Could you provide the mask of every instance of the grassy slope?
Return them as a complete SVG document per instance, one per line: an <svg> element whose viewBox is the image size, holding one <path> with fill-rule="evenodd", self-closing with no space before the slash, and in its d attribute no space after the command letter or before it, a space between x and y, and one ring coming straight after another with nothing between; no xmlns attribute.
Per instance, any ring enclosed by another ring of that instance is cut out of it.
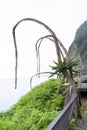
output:
<svg viewBox="0 0 87 130"><path fill-rule="evenodd" d="M19 100L11 109L6 112L2 113L0 113L0 130L45 130L46 128L49 124L58 114L62 108L63 107L63 103L64 97L62 95L58 95L58 84L60 84L60 81L58 80L52 79L50 80L45 82L36 87L30 92L28 93Z"/></svg>

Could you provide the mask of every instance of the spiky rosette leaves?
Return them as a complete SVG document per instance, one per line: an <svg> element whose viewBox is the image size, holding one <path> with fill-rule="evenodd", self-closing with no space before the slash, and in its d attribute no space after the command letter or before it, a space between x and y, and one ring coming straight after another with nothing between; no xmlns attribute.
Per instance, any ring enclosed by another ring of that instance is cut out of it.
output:
<svg viewBox="0 0 87 130"><path fill-rule="evenodd" d="M57 62L53 61L55 65L53 66L50 65L50 66L54 72L51 72L51 77L55 75L59 76L63 75L61 76L65 76L66 73L64 72L68 71L72 79L72 76L75 76L73 75L79 73L73 68L78 65L78 62L73 59L68 58L70 59L68 59L64 59L63 61L61 60Z"/></svg>

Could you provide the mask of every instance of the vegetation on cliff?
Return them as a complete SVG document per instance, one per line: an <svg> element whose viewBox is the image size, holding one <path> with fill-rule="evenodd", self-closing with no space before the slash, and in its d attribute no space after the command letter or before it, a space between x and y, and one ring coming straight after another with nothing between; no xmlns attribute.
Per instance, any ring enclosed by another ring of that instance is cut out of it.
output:
<svg viewBox="0 0 87 130"><path fill-rule="evenodd" d="M82 23L78 29L77 28L76 34L74 40L71 45L69 49L69 52L71 56L77 59L78 59L80 64L79 63L80 66L78 67L87 67L87 22L86 20L83 24Z"/></svg>
<svg viewBox="0 0 87 130"><path fill-rule="evenodd" d="M61 84L60 80L58 79L52 79L50 80L45 82L36 87L29 92L18 101L11 109L6 112L2 113L0 113L0 130L45 130L46 128L52 120L56 117L63 107L64 97L63 95L59 95L58 92L58 88Z"/></svg>
<svg viewBox="0 0 87 130"><path fill-rule="evenodd" d="M61 86L61 80L59 79L51 79L49 80L44 82L37 86L21 98L12 108L5 112L1 112L0 115L0 130L45 130L47 127L49 125L62 109L63 109L65 96L61 94L58 93L58 91ZM79 130L79 128L77 128L75 123L75 119L72 119L70 123L69 130Z"/></svg>

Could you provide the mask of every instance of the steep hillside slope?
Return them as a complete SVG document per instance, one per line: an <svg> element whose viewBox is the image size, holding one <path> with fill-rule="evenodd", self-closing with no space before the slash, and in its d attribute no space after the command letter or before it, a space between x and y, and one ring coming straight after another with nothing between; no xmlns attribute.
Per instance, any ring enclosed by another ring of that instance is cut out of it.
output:
<svg viewBox="0 0 87 130"><path fill-rule="evenodd" d="M58 114L63 107L64 96L62 95L58 95L58 86L60 86L60 80L56 79L52 79L50 80L45 82L36 87L31 91L21 98L11 109L6 112L2 113L0 113L0 130L45 130L49 124Z"/></svg>
<svg viewBox="0 0 87 130"><path fill-rule="evenodd" d="M77 58L75 59L79 59L80 65L80 67L84 66L82 67L87 67L87 22L86 20L83 24L82 23L78 29L77 28L76 34L74 40L69 49L69 52L71 56Z"/></svg>

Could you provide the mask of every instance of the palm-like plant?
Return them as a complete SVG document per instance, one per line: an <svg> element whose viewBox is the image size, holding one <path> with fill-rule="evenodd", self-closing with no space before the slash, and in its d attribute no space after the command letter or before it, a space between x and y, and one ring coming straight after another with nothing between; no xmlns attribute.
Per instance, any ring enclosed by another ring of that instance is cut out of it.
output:
<svg viewBox="0 0 87 130"><path fill-rule="evenodd" d="M36 19L30 18L25 18L17 22L13 28L13 37L15 49L15 60L16 58L15 67L15 88L17 88L17 76L18 60L18 51L16 37L16 29L21 22L27 21L31 21L37 23L41 25L47 29L50 34L42 37L38 39L35 45L36 49L37 63L37 72L39 75L40 71L40 49L41 43L42 43L44 39L48 39L52 42L54 43L56 50L57 57L58 61L58 63L55 62L56 66L57 64L56 68L57 67L55 71L55 74L61 73L66 77L70 79L72 79L68 81L71 82L71 85L73 81L71 80L73 79L72 76L73 78L72 71L72 66L76 65L75 64L71 59L70 61L70 57L67 51L63 45L57 37L55 33L54 33L52 29L42 22ZM73 85L73 89L75 86L76 85ZM53 68L55 68L54 66Z"/></svg>
<svg viewBox="0 0 87 130"><path fill-rule="evenodd" d="M31 21L39 24L46 28L50 34L50 36L48 35L44 37L40 38L40 40L39 39L37 43L38 43L41 39L42 42L43 40L42 39L51 37L54 39L50 39L54 42L56 48L57 56L58 60L59 59L61 58L60 53L60 48L58 42L58 40L55 34L52 30L52 29L42 22L36 19L30 18L25 18L17 22L13 28L12 32L13 30L13 36L15 51L15 61L16 59L15 66L15 88L17 88L17 75L18 61L18 51L16 37L16 29L21 22L27 21ZM39 52L37 56L38 58L39 54ZM39 51L39 49L36 50Z"/></svg>
<svg viewBox="0 0 87 130"><path fill-rule="evenodd" d="M36 50L37 54L36 52L37 56L37 69L39 74L40 70L40 63L39 65L40 61L40 53L39 52L40 46L43 40L47 38L48 39L52 41L54 43L56 50L57 57L58 61L62 59L64 59L64 54L65 56L69 56L69 55L65 48L58 38L57 37L56 35L51 28L42 22L36 19L32 18L25 18L17 22L13 28L12 32L13 30L13 36L15 51L15 61L16 59L15 66L15 88L17 88L17 75L18 61L18 51L16 37L16 29L21 22L27 21L31 21L39 24L44 27L45 27L46 31L47 29L50 34L45 36L38 39L35 46L36 46Z"/></svg>
<svg viewBox="0 0 87 130"><path fill-rule="evenodd" d="M16 29L21 22L27 21L31 21L37 23L41 25L47 29L50 34L49 34L38 39L35 45L36 49L37 63L37 73L40 74L40 47L44 39L49 39L55 46L57 57L57 62L53 62L57 65L55 67L51 67L56 71L53 73L52 72L53 76L55 74L59 75L58 74L60 75L61 74L65 77L63 78L67 78L70 83L70 85L71 83L73 88L75 91L75 85L73 79L73 71L72 66L74 66L77 64L72 60L71 60L69 55L67 51L63 45L57 37L55 33L54 33L52 29L42 22L36 19L30 18L25 18L17 22L13 28L13 37L15 49L15 61L16 59L15 66L15 88L17 88L17 76L18 60L18 51L16 37Z"/></svg>
<svg viewBox="0 0 87 130"><path fill-rule="evenodd" d="M71 91L75 93L73 94L76 94L75 85L73 78L73 72L74 72L76 71L72 68L78 64L71 59L70 58L70 57L67 51L63 45L57 37L55 33L54 33L52 29L42 22L36 19L30 18L25 18L21 20L17 22L13 28L13 36L15 51L15 62L16 60L15 65L15 88L17 88L17 76L18 60L18 51L16 37L16 29L21 22L27 21L31 21L39 24L45 28L50 34L49 34L38 39L35 46L36 48L37 64L37 74L40 74L40 49L41 43L42 43L44 39L49 39L55 46L57 57L57 62L54 62L56 66L51 66L54 71L54 72L51 73L51 77L53 75L58 75L56 76L61 75L65 77L63 78L66 78L71 85L73 89L72 90L74 91Z"/></svg>

